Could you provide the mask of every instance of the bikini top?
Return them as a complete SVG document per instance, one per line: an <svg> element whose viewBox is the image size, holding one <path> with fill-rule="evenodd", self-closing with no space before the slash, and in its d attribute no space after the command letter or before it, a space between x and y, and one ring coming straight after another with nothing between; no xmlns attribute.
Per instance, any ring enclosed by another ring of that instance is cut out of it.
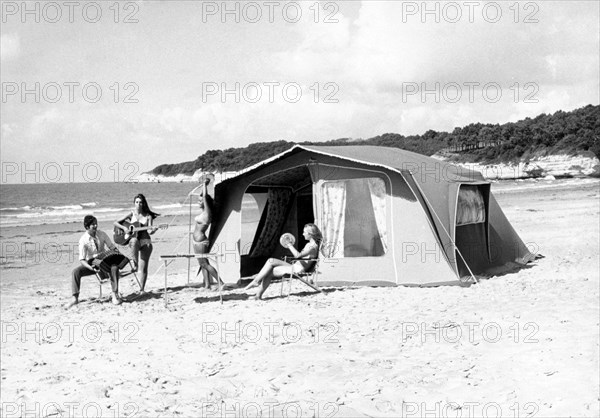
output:
<svg viewBox="0 0 600 418"><path fill-rule="evenodd" d="M137 214L133 211L132 210L131 217L131 222L137 222L141 225L148 225L149 217L141 214Z"/></svg>
<svg viewBox="0 0 600 418"><path fill-rule="evenodd" d="M208 227L211 223L210 219L208 222L198 221L198 218L204 214L200 214L196 216L195 219L196 224L200 226L204 226Z"/></svg>

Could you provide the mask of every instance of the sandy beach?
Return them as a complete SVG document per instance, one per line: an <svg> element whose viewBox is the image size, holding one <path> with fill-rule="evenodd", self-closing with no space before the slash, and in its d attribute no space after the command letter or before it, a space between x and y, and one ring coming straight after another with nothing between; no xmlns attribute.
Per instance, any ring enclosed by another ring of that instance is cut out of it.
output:
<svg viewBox="0 0 600 418"><path fill-rule="evenodd" d="M1 266L1 398L2 417L42 416L165 417L232 416L308 416L331 417L369 416L410 417L441 416L505 416L516 417L599 416L600 224L600 179L570 179L494 183L491 189L513 226L530 248L543 256L523 270L484 280L470 287L410 288L406 287L326 289L318 295L300 284L294 284L290 297L280 297L278 284L269 288L263 301L255 301L239 289L224 291L224 303L219 303L218 293L187 285L186 261L179 261L169 268L169 304L166 308L162 295L163 273L157 256L187 251L187 220L183 216L155 235L147 295L118 306L98 298L98 285L92 276L83 279L80 305L67 311L62 307L70 300L70 272L76 264L76 244L82 232L77 224L2 229L3 260ZM121 293L128 297L138 287L131 275L121 279ZM111 232L110 223L100 223L99 228Z"/></svg>

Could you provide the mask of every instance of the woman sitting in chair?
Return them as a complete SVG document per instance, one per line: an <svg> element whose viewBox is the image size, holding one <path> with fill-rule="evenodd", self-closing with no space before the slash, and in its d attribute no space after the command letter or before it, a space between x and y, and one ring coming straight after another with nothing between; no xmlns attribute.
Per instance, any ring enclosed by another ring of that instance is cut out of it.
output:
<svg viewBox="0 0 600 418"><path fill-rule="evenodd" d="M304 272L311 269L316 261L308 261L298 260L291 264L282 260L270 258L255 277L253 281L244 289L247 290L253 287L261 286L255 296L257 300L261 299L265 291L273 278L280 278L287 274ZM290 250L295 258L302 259L317 259L319 254L319 249L322 239L322 234L318 227L313 222L305 225L303 232L303 236L308 242L301 252L297 250L289 240L285 246Z"/></svg>

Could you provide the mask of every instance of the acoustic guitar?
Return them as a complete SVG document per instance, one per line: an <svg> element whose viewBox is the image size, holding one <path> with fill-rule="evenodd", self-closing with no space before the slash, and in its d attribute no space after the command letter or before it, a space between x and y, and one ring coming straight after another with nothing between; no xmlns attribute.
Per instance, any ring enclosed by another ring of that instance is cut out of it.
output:
<svg viewBox="0 0 600 418"><path fill-rule="evenodd" d="M133 237L137 237L137 233L140 231L150 230L155 228L160 229L167 229L169 224L163 224L152 226L140 226L139 222L130 223L124 220L121 224L127 228L127 232L124 231L116 226L114 228L113 239L116 244L121 245L127 245Z"/></svg>

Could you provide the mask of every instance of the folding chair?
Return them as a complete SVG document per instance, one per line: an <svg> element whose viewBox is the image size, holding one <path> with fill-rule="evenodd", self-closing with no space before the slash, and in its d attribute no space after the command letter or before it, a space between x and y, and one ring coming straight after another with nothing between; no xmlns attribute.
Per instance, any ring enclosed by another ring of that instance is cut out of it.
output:
<svg viewBox="0 0 600 418"><path fill-rule="evenodd" d="M281 280L281 296L283 296L284 283L288 282L288 290L287 297L291 292L291 286L294 279L300 281L316 291L321 293L321 289L318 287L319 263L319 259L301 259L288 257L284 257L284 261L288 262L292 262L300 260L310 262L314 262L311 268L302 272L296 273L288 273L283 276Z"/></svg>
<svg viewBox="0 0 600 418"><path fill-rule="evenodd" d="M106 267L100 266L100 270L95 270L95 276L98 282L99 288L99 299L102 299L103 295L102 290L102 285L106 283L110 282L110 271L105 268ZM129 264L130 272L120 276L120 278L125 277L131 274L133 274L139 287L141 287L139 280L133 267L132 260L125 256L125 260L118 265L120 271L122 269ZM101 272L105 274L103 276Z"/></svg>
<svg viewBox="0 0 600 418"><path fill-rule="evenodd" d="M104 275L105 276L102 275L100 270L95 270L95 275L97 279L99 287L99 299L102 299L103 295L102 290L102 285L105 283L110 282L110 276Z"/></svg>

